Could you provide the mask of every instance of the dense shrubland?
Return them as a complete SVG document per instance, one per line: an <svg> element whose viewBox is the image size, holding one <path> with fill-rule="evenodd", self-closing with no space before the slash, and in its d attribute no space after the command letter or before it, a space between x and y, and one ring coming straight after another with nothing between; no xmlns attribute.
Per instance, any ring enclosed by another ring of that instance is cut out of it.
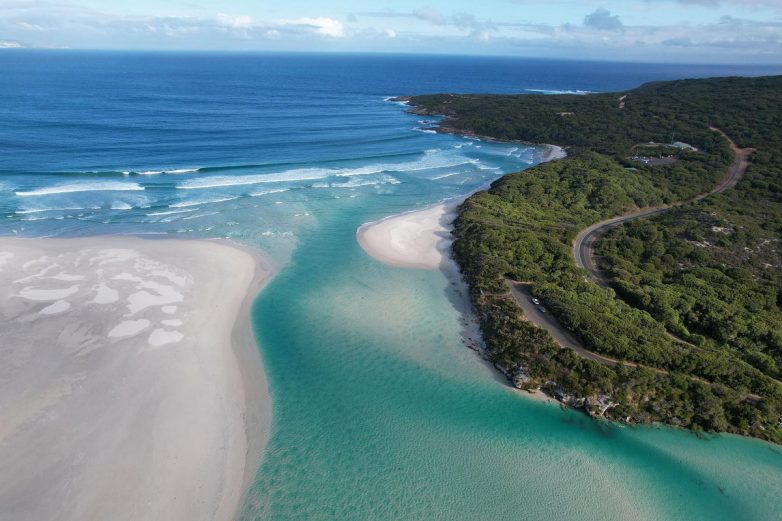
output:
<svg viewBox="0 0 782 521"><path fill-rule="evenodd" d="M636 422L659 421L700 430L736 432L781 441L782 387L777 380L782 372L782 103L782 77L775 78L694 80L648 84L630 92L581 96L465 96L441 95L412 98L416 112L446 115L442 125L446 131L569 146L569 158L506 176L465 202L455 223L454 253L469 284L491 358L507 375L524 374L523 387L541 387L575 402L607 395L616 405L605 412L606 417ZM599 243L603 269L611 276L611 290L591 283L572 261L571 243L578 231L593 223L637 208L685 200L709 190L725 173L733 158L726 142L708 126L718 126L741 146L756 147L747 176L734 190L675 208L667 214L618 227ZM506 278L528 282L558 320L591 351L616 359L638 363L637 367L603 365L559 348L545 331L530 324L507 294ZM699 153L682 152L676 165L643 166L628 159L637 143L669 142L672 138L697 146ZM624 108L619 109L619 98L626 95Z"/></svg>

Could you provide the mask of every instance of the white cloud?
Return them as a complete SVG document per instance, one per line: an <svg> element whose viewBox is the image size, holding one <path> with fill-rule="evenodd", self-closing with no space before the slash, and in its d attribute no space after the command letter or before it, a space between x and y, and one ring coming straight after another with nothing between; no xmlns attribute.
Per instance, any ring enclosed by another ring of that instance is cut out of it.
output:
<svg viewBox="0 0 782 521"><path fill-rule="evenodd" d="M426 7L415 11L413 14L416 18L426 21L435 25L446 25L446 20L442 15L437 9L430 7Z"/></svg>
<svg viewBox="0 0 782 521"><path fill-rule="evenodd" d="M345 26L338 20L321 16L320 18L301 18L288 22L287 24L308 26L313 27L316 33L334 38L342 38L346 36Z"/></svg>
<svg viewBox="0 0 782 521"><path fill-rule="evenodd" d="M428 7L411 12L400 12L392 10L358 13L358 15L370 18L388 18L405 19L422 21L437 27L442 32L446 33L455 29L461 32L467 32L468 38L484 41L489 41L491 33L497 30L498 26L490 20L480 20L470 13L458 12L450 16L445 16L434 8ZM357 16L355 13L350 16L355 20Z"/></svg>
<svg viewBox="0 0 782 521"><path fill-rule="evenodd" d="M608 9L600 8L584 17L584 26L599 30L608 31L621 31L625 28L618 15L613 15Z"/></svg>
<svg viewBox="0 0 782 521"><path fill-rule="evenodd" d="M487 42L491 39L491 35L489 31L483 30L482 31L478 31L473 33L472 36L478 40L481 41Z"/></svg>
<svg viewBox="0 0 782 521"><path fill-rule="evenodd" d="M714 22L680 23L674 20L664 25L627 25L616 13L598 8L587 15L583 23L554 25L504 19L498 22L461 12L443 13L431 7L406 12L390 10L347 15L343 19L332 16L311 16L278 20L262 19L239 13L219 13L202 16L153 16L109 14L71 4L30 0L0 0L0 34L5 42L24 42L26 46L102 48L185 49L359 50L486 53L630 59L712 61L739 63L751 61L782 64L782 20L768 15L765 20L750 20L728 16ZM722 0L722 5L773 5L770 0ZM677 0L646 0L673 5ZM707 2L712 0L678 0L685 3Z"/></svg>
<svg viewBox="0 0 782 521"><path fill-rule="evenodd" d="M238 29L250 29L253 25L253 19L249 16L233 16L222 13L218 13L215 17L218 25L224 27Z"/></svg>
<svg viewBox="0 0 782 521"><path fill-rule="evenodd" d="M5 49L22 48L24 47L20 42L7 40L0 40L0 49Z"/></svg>

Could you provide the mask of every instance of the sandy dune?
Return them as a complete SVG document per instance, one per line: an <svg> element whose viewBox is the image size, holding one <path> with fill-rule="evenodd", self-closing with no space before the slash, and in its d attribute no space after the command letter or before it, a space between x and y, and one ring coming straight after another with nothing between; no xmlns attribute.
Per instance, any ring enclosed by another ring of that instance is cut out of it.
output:
<svg viewBox="0 0 782 521"><path fill-rule="evenodd" d="M234 518L248 481L255 472L268 432L270 410L265 379L249 322L249 304L270 272L250 252L215 242L105 237L78 239L0 239L0 426L0 520L225 520Z"/></svg>

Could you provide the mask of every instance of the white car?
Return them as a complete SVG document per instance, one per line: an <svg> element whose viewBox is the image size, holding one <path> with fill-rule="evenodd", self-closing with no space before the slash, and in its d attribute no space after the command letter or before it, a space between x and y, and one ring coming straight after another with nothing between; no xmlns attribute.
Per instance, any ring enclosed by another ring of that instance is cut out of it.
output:
<svg viewBox="0 0 782 521"><path fill-rule="evenodd" d="M531 302L536 306L540 304L540 301L537 299L533 297L532 299L531 297Z"/></svg>

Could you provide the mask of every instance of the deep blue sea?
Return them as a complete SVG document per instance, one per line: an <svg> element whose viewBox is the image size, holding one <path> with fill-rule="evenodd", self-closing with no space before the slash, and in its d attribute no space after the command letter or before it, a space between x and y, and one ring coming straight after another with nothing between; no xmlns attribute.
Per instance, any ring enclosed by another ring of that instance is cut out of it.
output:
<svg viewBox="0 0 782 521"><path fill-rule="evenodd" d="M772 520L782 513L782 452L776 445L730 436L703 438L669 428L628 428L593 422L581 414L530 400L509 389L462 343L458 299L446 276L436 271L393 269L371 259L356 245L355 230L360 224L471 191L496 177L539 163L547 151L542 147L486 142L429 132L432 121L408 114L388 96L438 92L599 92L621 90L654 80L731 75L764 75L782 71L760 67L661 65L438 56L146 53L2 50L0 64L0 234L28 236L143 234L231 238L267 252L281 270L256 301L253 318L274 402L272 436L244 508L243 519L304 520L625 520Z"/></svg>

